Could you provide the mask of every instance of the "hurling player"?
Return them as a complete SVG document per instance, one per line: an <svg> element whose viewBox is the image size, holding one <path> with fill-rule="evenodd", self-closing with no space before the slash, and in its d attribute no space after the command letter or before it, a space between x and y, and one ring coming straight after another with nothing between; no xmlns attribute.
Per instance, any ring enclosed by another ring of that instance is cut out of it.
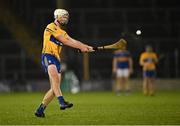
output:
<svg viewBox="0 0 180 126"><path fill-rule="evenodd" d="M144 95L150 95L150 96L154 95L154 87L153 85L156 73L156 65L158 61L158 60L157 56L155 52L153 52L153 50L151 46L146 46L145 52L142 53L140 57L140 64L143 68L143 91Z"/></svg>
<svg viewBox="0 0 180 126"><path fill-rule="evenodd" d="M115 88L117 95L119 95L124 91L128 94L130 90L129 84L128 81L130 75L133 71L133 61L130 54L128 50L127 51L125 46L124 49L122 49L115 51L113 61L113 73L117 74L116 75L116 83Z"/></svg>
<svg viewBox="0 0 180 126"><path fill-rule="evenodd" d="M88 52L93 50L93 48L79 41L74 39L67 34L66 31L64 31L62 27L66 25L67 24L69 19L69 12L63 9L57 9L54 11L54 15L55 21L49 24L48 24L44 31L43 41L42 58L42 65L47 73L49 77L50 84L50 88L45 95L40 105L37 109L35 113L36 117L45 117L44 111L45 109L52 100L55 96L56 97L59 103L61 111L67 108L71 108L74 104L67 102L64 98L60 88L61 78L61 62L60 54L63 47L63 45L69 46L73 48L76 48L81 50L81 52Z"/></svg>

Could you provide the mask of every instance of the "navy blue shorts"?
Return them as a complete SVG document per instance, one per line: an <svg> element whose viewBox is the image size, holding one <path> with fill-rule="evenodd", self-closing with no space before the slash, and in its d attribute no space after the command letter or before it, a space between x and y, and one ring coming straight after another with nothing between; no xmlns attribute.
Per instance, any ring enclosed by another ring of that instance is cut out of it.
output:
<svg viewBox="0 0 180 126"><path fill-rule="evenodd" d="M145 70L147 71L143 71L143 76L146 77L154 78L156 75L156 71L154 70Z"/></svg>
<svg viewBox="0 0 180 126"><path fill-rule="evenodd" d="M48 54L42 54L42 65L46 73L47 71L48 73L48 67L49 65L54 64L56 67L59 74L61 71L60 72L61 68L60 62L54 55Z"/></svg>

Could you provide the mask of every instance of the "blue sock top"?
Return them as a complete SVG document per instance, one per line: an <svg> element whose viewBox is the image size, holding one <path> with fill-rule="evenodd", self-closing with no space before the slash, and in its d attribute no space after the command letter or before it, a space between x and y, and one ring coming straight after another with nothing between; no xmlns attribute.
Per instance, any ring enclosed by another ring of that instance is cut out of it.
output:
<svg viewBox="0 0 180 126"><path fill-rule="evenodd" d="M64 100L63 96L58 96L60 97L57 97L60 105L64 105Z"/></svg>

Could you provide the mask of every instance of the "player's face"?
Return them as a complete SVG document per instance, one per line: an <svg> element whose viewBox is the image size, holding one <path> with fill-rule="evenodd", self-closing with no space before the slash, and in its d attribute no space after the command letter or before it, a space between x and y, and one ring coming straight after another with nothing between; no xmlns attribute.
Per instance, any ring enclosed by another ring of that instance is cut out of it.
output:
<svg viewBox="0 0 180 126"><path fill-rule="evenodd" d="M58 20L62 26L66 25L67 24L69 20L69 16L67 15L62 16L59 20L58 18Z"/></svg>
<svg viewBox="0 0 180 126"><path fill-rule="evenodd" d="M146 50L146 52L152 52L152 48L151 47L147 47Z"/></svg>

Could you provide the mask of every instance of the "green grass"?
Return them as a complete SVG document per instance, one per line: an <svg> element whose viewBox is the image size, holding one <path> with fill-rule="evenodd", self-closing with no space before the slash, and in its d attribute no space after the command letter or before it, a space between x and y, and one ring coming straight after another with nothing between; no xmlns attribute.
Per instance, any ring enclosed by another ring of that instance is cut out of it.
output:
<svg viewBox="0 0 180 126"><path fill-rule="evenodd" d="M74 103L74 107L70 109L64 111L60 111L57 99L54 99L52 103L47 107L46 112L46 118L37 118L33 115L36 108L39 104L43 96L43 93L20 93L0 94L0 124L41 124L55 124L59 125L64 124L96 124L94 125L103 124L111 125L120 124L180 124L180 92L176 91L172 92L160 92L152 97L148 97L144 96L140 93L133 93L129 96L117 96L110 92L92 92L80 93L75 95L69 94L64 94L65 98Z"/></svg>

